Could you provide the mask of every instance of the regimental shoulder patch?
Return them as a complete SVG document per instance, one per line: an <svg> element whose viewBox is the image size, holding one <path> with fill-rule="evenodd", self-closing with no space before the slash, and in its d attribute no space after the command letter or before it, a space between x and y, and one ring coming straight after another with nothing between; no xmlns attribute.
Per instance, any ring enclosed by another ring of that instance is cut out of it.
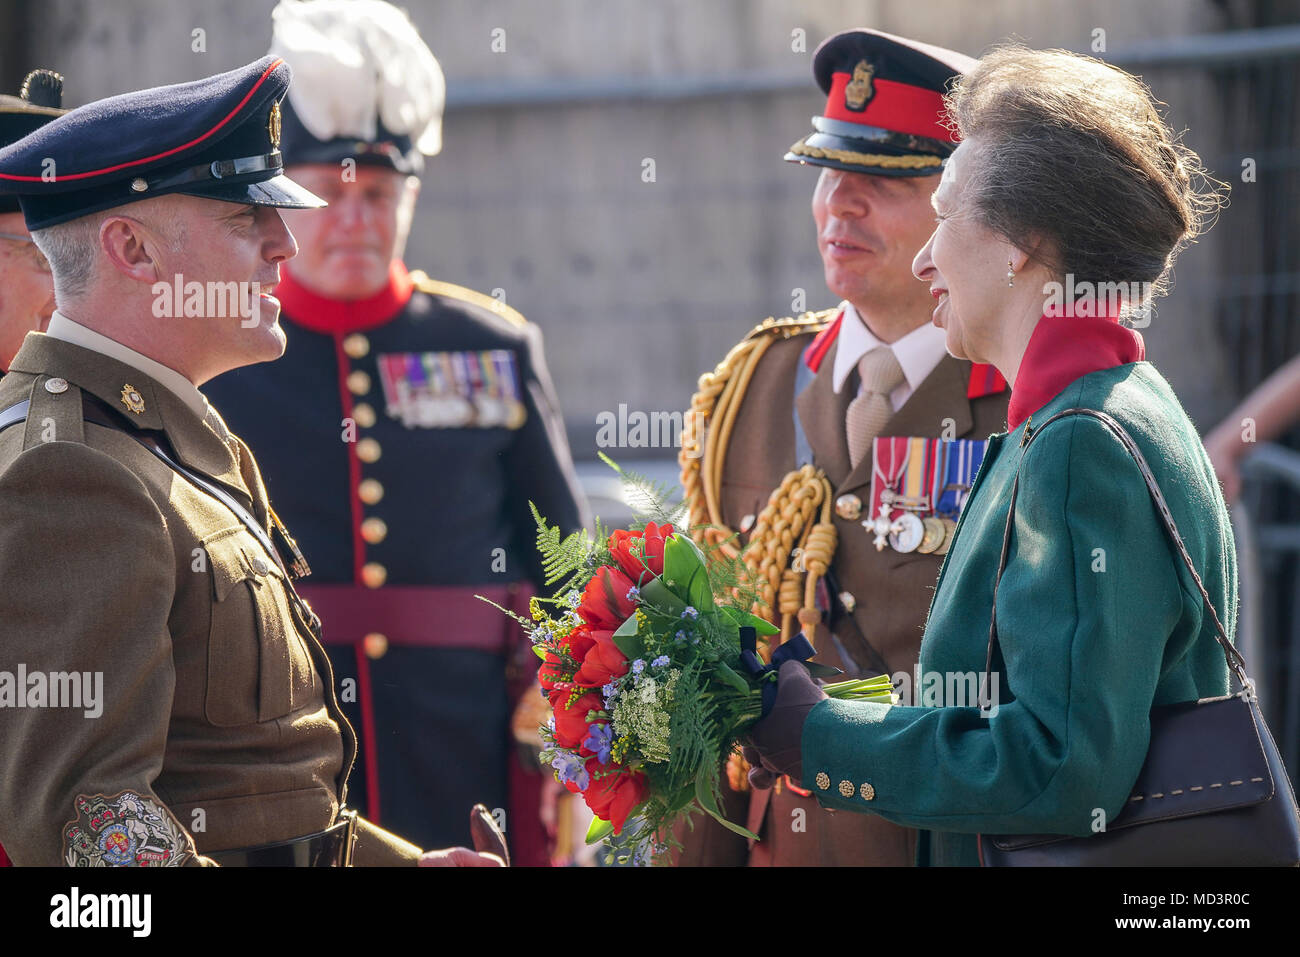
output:
<svg viewBox="0 0 1300 957"><path fill-rule="evenodd" d="M443 296L464 301L492 311L511 324L520 328L526 328L529 324L522 314L502 301L493 297L474 290L451 283L432 279L423 270L410 271L409 276L416 289L429 295Z"/></svg>
<svg viewBox="0 0 1300 957"><path fill-rule="evenodd" d="M819 333L834 321L840 311L839 306L830 309L813 312L807 312L795 317L768 318L753 328L746 336L746 340L759 338L766 335L787 339L797 335Z"/></svg>
<svg viewBox="0 0 1300 957"><path fill-rule="evenodd" d="M168 811L149 798L127 789L112 796L79 794L75 802L76 818L63 827L63 844L65 863L70 867L144 866L162 867L183 865L193 852L188 836Z"/></svg>

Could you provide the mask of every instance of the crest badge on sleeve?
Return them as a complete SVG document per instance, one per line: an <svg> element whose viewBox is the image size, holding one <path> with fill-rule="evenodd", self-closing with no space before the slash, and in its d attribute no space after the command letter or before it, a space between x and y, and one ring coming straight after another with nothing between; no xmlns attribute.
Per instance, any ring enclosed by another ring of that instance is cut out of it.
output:
<svg viewBox="0 0 1300 957"><path fill-rule="evenodd" d="M78 795L75 802L77 817L63 828L65 863L71 867L146 866L153 867L180 866L190 854L189 839L170 814L150 799L130 791L123 791L110 797L102 794Z"/></svg>

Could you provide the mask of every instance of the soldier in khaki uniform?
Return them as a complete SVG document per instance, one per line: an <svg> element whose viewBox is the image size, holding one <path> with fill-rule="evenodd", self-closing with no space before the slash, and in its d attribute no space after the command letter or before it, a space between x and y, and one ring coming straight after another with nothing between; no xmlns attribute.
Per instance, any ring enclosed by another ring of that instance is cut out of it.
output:
<svg viewBox="0 0 1300 957"><path fill-rule="evenodd" d="M93 865L501 863L465 849L427 853L345 810L356 739L339 709L316 618L292 588L307 566L270 507L253 453L226 426L196 387L227 368L277 357L285 345L276 301L267 294L297 247L274 207L318 207L322 201L281 174L278 114L290 77L283 60L269 58L209 79L109 98L71 112L0 152L0 191L20 195L26 222L52 265L58 305L47 333L30 332L0 387L0 806L0 841L16 865ZM53 161L56 176L42 177L43 164Z"/></svg>
<svg viewBox="0 0 1300 957"><path fill-rule="evenodd" d="M823 167L812 204L828 288L845 300L836 308L760 324L702 383L691 408L701 428L698 446L683 445L683 480L694 524L711 523L714 542L736 531L754 568L769 583L769 611L788 635L802 628L818 649L817 660L856 675L913 673L927 610L954 520L988 435L1004 430L1008 393L996 370L948 355L942 330L932 326L930 293L911 275L911 261L934 227L929 198L955 145L942 122L944 84L974 61L960 54L866 29L830 37L815 53L814 73L829 101L812 134L792 146L786 160ZM815 798L784 780L774 789L748 792L742 767L732 766L727 775L737 790L727 796L728 813L762 838L753 845L707 821L683 836L682 864L818 865L913 864L917 833L870 815L837 815L821 809ZM896 497L879 527L866 528L892 494Z"/></svg>

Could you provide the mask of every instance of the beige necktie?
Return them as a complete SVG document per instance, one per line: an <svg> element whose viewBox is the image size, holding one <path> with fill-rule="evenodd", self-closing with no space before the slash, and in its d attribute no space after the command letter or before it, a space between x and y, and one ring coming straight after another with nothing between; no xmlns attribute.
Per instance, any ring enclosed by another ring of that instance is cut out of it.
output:
<svg viewBox="0 0 1300 957"><path fill-rule="evenodd" d="M891 349L887 346L880 346L865 355L859 363L862 386L860 394L849 403L846 420L846 434L851 466L856 467L871 446L872 441L894 413L889 394L904 381L904 373Z"/></svg>

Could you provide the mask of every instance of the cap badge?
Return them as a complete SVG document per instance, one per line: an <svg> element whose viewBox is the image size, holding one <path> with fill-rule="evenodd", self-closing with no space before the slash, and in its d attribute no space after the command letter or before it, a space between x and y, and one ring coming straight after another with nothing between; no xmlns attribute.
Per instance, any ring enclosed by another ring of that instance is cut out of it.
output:
<svg viewBox="0 0 1300 957"><path fill-rule="evenodd" d="M862 111L873 96L875 91L872 82L874 70L868 61L862 59L854 68L852 78L845 88L845 104L848 109L854 111Z"/></svg>
<svg viewBox="0 0 1300 957"><path fill-rule="evenodd" d="M121 397L121 401L127 410L138 415L145 411L145 403L143 398L137 390L129 384L125 384L122 389Z"/></svg>
<svg viewBox="0 0 1300 957"><path fill-rule="evenodd" d="M280 146L281 132L281 113L279 101L272 104L268 122L268 132L272 148L278 150Z"/></svg>

